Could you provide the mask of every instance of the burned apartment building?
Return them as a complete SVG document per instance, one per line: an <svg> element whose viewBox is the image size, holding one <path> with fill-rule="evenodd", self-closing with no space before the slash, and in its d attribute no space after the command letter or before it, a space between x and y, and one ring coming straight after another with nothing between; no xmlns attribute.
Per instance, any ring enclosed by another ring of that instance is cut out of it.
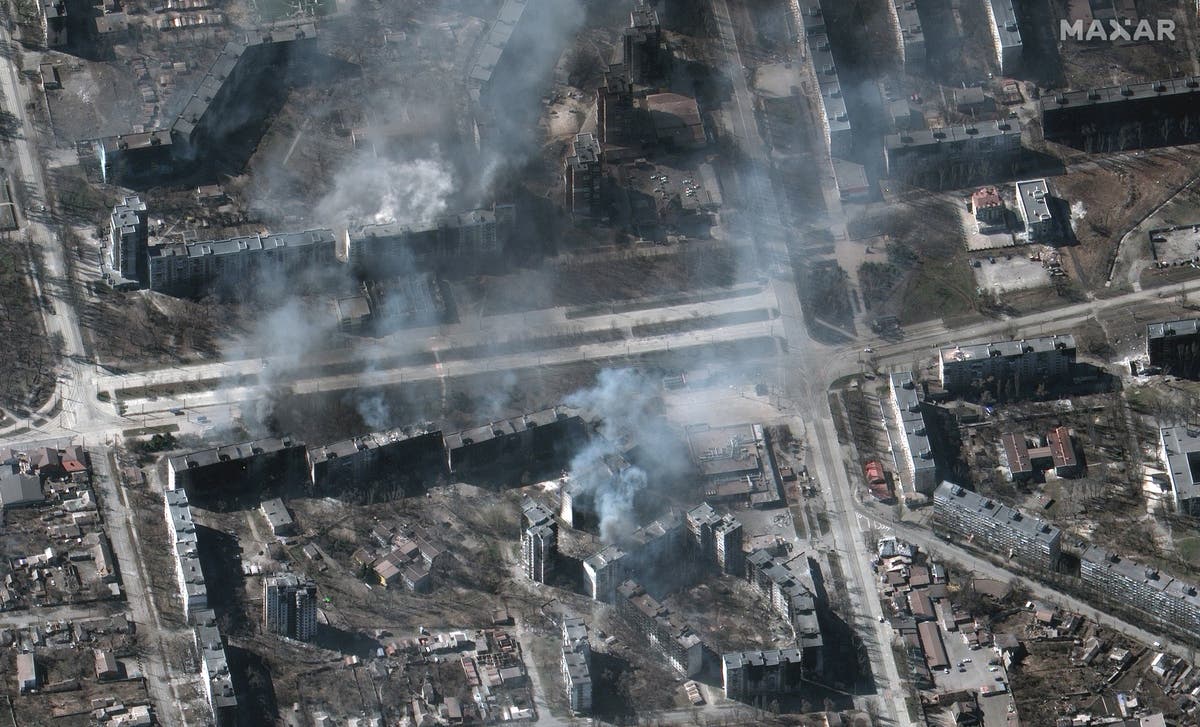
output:
<svg viewBox="0 0 1200 727"><path fill-rule="evenodd" d="M320 496L329 496L356 502L372 502L389 499L398 495L412 495L423 491L427 483L439 480L445 475L446 462L445 445L440 429L430 431L393 429L365 435L322 446L309 446L306 451L307 464L314 492Z"/></svg>
<svg viewBox="0 0 1200 727"><path fill-rule="evenodd" d="M313 581L288 573L263 579L263 628L265 632L301 641L310 641L316 636L317 586Z"/></svg>
<svg viewBox="0 0 1200 727"><path fill-rule="evenodd" d="M934 492L934 528L944 534L963 538L976 547L998 553L1028 566L1050 571L1056 569L1061 553L1061 530L1042 520L1028 516L1013 508L949 482L943 482Z"/></svg>
<svg viewBox="0 0 1200 727"><path fill-rule="evenodd" d="M727 653L722 656L722 680L724 695L728 700L751 701L759 698L798 694L804 689L805 669L800 651L793 648L762 651L748 651Z"/></svg>
<svg viewBox="0 0 1200 727"><path fill-rule="evenodd" d="M545 583L551 578L556 568L558 557L558 525L551 511L528 497L522 503L521 538L522 564L526 577L536 582Z"/></svg>
<svg viewBox="0 0 1200 727"><path fill-rule="evenodd" d="M317 30L313 23L302 23L245 32L225 45L191 97L169 127L102 138L91 142L104 180L110 182L131 178L146 178L175 173L222 156L225 147L238 138L238 133L256 124L255 114L264 112L268 105L247 103L247 99L262 98L276 92L289 66L303 67L316 50Z"/></svg>
<svg viewBox="0 0 1200 727"><path fill-rule="evenodd" d="M703 503L686 513L686 523L692 546L701 561L718 572L740 577L744 575L743 536L742 524L731 514L718 515L708 503Z"/></svg>
<svg viewBox="0 0 1200 727"><path fill-rule="evenodd" d="M780 502L779 478L764 428L756 423L718 427L699 425L688 427L687 438L692 458L704 482L705 500L712 503L730 503L747 504L757 507L772 507Z"/></svg>
<svg viewBox="0 0 1200 727"><path fill-rule="evenodd" d="M685 552L687 535L681 518L673 514L637 529L619 544L610 544L583 560L584 592L595 600L612 603L619 584L630 578L652 576L656 581L666 583L673 579L687 579L691 574L681 557Z"/></svg>
<svg viewBox="0 0 1200 727"><path fill-rule="evenodd" d="M821 673L825 667L825 639L822 627L822 620L828 607L828 599L819 565L812 557L800 556L787 560L773 556L767 550L757 550L746 557L746 579L769 602L771 609L783 619L792 629L806 669L813 673Z"/></svg>
<svg viewBox="0 0 1200 727"><path fill-rule="evenodd" d="M294 485L308 481L308 468L305 444L286 436L281 438L269 438L208 449L168 458L168 490L188 489L194 496L211 491L224 490L238 491L271 483Z"/></svg>
<svg viewBox="0 0 1200 727"><path fill-rule="evenodd" d="M896 34L901 63L909 71L920 70L926 59L926 43L918 0L891 0L889 4L889 17L893 30Z"/></svg>
<svg viewBox="0 0 1200 727"><path fill-rule="evenodd" d="M441 216L424 225L413 225L391 222L362 225L346 231L349 260L356 273L365 278L374 279L408 273L415 267L459 274L485 269L501 262L515 225L516 209L513 204L495 204L489 209L477 209Z"/></svg>
<svg viewBox="0 0 1200 727"><path fill-rule="evenodd" d="M898 441L891 443L896 470L901 476L901 484L914 492L928 495L937 486L937 468L927 418L927 406L922 400L921 392L910 371L903 371L891 374L889 378L891 396L889 402L897 424ZM889 438L893 434L889 428Z"/></svg>
<svg viewBox="0 0 1200 727"><path fill-rule="evenodd" d="M533 468L541 470L560 470L579 444L587 440L587 428L582 418L562 408L552 408L494 422L478 427L445 435L448 466L451 472L460 473L486 469L492 471L520 468Z"/></svg>
<svg viewBox="0 0 1200 727"><path fill-rule="evenodd" d="M576 715L588 714L592 711L594 685L591 673L591 652L587 626L583 619L576 617L564 616L562 623L562 653L561 668L570 711Z"/></svg>
<svg viewBox="0 0 1200 727"><path fill-rule="evenodd" d="M694 677L704 669L708 649L699 637L683 619L651 596L634 580L625 580L617 588L615 607L619 616L663 656L675 671L685 677Z"/></svg>
<svg viewBox="0 0 1200 727"><path fill-rule="evenodd" d="M1194 516L1200 515L1200 429L1192 425L1162 427L1159 432L1160 458L1165 465L1166 475L1170 484L1172 505L1178 513Z"/></svg>
<svg viewBox="0 0 1200 727"><path fill-rule="evenodd" d="M670 67L670 54L664 43L658 16L655 9L642 0L637 0L630 14L630 25L622 32L622 60L631 84L652 85L666 77Z"/></svg>
<svg viewBox="0 0 1200 727"><path fill-rule="evenodd" d="M984 5L987 15L992 38L995 61L1001 75L1012 75L1019 67L1023 58L1023 42L1018 22L1015 4L1018 0L984 0Z"/></svg>
<svg viewBox="0 0 1200 727"><path fill-rule="evenodd" d="M1192 319L1168 321L1148 324L1146 335L1146 348L1150 367L1156 367L1164 373L1191 379L1200 378L1200 319Z"/></svg>
<svg viewBox="0 0 1200 727"><path fill-rule="evenodd" d="M911 130L885 136L884 143L886 173L889 178L935 188L952 186L983 176L996 177L1013 173L1019 168L1023 152L1021 128L1016 120L1006 121L984 121L967 125Z"/></svg>
<svg viewBox="0 0 1200 727"><path fill-rule="evenodd" d="M285 280L305 271L328 269L337 264L336 241L331 230L309 230L300 232L245 236L221 240L169 243L150 246L147 250L147 278L143 278L150 290L175 295L198 295L215 288L223 291L242 290L249 284L271 280Z"/></svg>
<svg viewBox="0 0 1200 727"><path fill-rule="evenodd" d="M1200 139L1200 76L1183 77L1086 90L1067 91L1045 96L1039 102L1044 138L1053 141L1091 153L1100 153L1193 143Z"/></svg>
<svg viewBox="0 0 1200 727"><path fill-rule="evenodd" d="M593 133L581 133L576 135L572 145L572 154L567 157L564 170L564 205L575 221L585 221L601 217L603 209L602 187L604 179L600 144Z"/></svg>
<svg viewBox="0 0 1200 727"><path fill-rule="evenodd" d="M1070 382L1076 361L1076 343L1073 335L1065 334L1038 338L944 347L939 350L939 369L942 387L954 395L978 394L986 390L999 397L1007 394L1009 399L1032 396L1041 388L1048 388Z"/></svg>
<svg viewBox="0 0 1200 727"><path fill-rule="evenodd" d="M637 104L633 87L628 78L624 64L615 64L608 67L604 73L603 82L596 90L596 136L604 163L617 163L631 161L642 155L652 140L649 121L645 117L644 110Z"/></svg>

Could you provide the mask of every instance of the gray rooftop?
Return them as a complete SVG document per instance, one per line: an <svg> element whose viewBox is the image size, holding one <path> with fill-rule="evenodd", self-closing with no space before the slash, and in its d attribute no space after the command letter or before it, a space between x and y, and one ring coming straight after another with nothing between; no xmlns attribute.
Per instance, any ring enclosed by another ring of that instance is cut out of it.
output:
<svg viewBox="0 0 1200 727"><path fill-rule="evenodd" d="M150 251L152 255L163 257L173 256L177 257L198 258L214 256L219 257L247 253L262 252L269 253L281 250L327 245L332 249L336 243L335 235L331 229L316 229L294 232L288 232L238 237L221 240L185 242L152 247Z"/></svg>
<svg viewBox="0 0 1200 727"><path fill-rule="evenodd" d="M1022 130L1017 122L1011 123L1005 121L986 121L974 124L951 126L932 129L912 130L885 136L885 149L890 150L945 144L957 144L985 138L1015 137L1019 140Z"/></svg>
<svg viewBox="0 0 1200 727"><path fill-rule="evenodd" d="M264 500L261 505L262 510L272 528L276 529L290 525L294 523L281 498L275 498Z"/></svg>
<svg viewBox="0 0 1200 727"><path fill-rule="evenodd" d="M1017 47L1023 45L1016 14L1012 0L989 0L990 13L995 23L995 33L999 41L1001 49Z"/></svg>
<svg viewBox="0 0 1200 727"><path fill-rule="evenodd" d="M169 461L172 468L177 471L192 468L207 466L230 460L246 459L263 454L271 453L294 447L304 447L303 443L297 442L290 437L269 438L219 447L171 457Z"/></svg>
<svg viewBox="0 0 1200 727"><path fill-rule="evenodd" d="M914 478L923 471L936 469L936 464L932 456L932 450L920 398L920 393L910 371L892 373L890 380L892 391L899 414L898 418L902 436L906 439L912 458L907 464L913 469Z"/></svg>
<svg viewBox="0 0 1200 727"><path fill-rule="evenodd" d="M1078 90L1059 93L1044 97L1040 102L1042 113L1051 112L1060 108L1098 105L1176 95L1194 94L1200 92L1200 76L1185 77L1099 88Z"/></svg>
<svg viewBox="0 0 1200 727"><path fill-rule="evenodd" d="M1178 336L1195 335L1200 332L1200 318L1186 319L1147 324L1147 338L1151 339Z"/></svg>
<svg viewBox="0 0 1200 727"><path fill-rule="evenodd" d="M1018 510L944 480L934 492L935 501L947 503L961 510L972 511L984 517L1021 533L1032 540L1048 545L1060 539L1061 533L1059 529L1038 518L1027 516Z"/></svg>
<svg viewBox="0 0 1200 727"><path fill-rule="evenodd" d="M1073 334L1065 334L1045 337L1018 340L981 343L944 347L939 350L941 362L946 363L993 357L1015 357L1030 353L1048 352L1057 349L1066 351L1076 349L1076 344Z"/></svg>
<svg viewBox="0 0 1200 727"><path fill-rule="evenodd" d="M1167 469L1173 488L1179 501L1200 497L1200 430L1183 426L1177 426L1160 429L1160 440Z"/></svg>
<svg viewBox="0 0 1200 727"><path fill-rule="evenodd" d="M1029 223L1050 219L1051 215L1049 204L1049 191L1046 179L1023 181L1016 183L1017 197L1024 217Z"/></svg>
<svg viewBox="0 0 1200 727"><path fill-rule="evenodd" d="M752 666L775 666L786 663L800 663L802 659L799 649L790 648L764 651L746 651L726 653L722 658L727 668L734 669Z"/></svg>

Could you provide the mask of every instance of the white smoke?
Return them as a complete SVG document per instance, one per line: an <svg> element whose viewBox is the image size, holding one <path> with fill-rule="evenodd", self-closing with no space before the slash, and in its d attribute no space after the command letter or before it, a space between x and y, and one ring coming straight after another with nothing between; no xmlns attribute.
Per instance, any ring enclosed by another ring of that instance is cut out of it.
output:
<svg viewBox="0 0 1200 727"><path fill-rule="evenodd" d="M455 190L455 180L447 163L437 156L414 160L393 160L363 156L355 162L344 165L334 176L332 191L317 203L316 218L340 226L350 226L356 224L397 222L408 225L426 225L447 211L447 200Z"/></svg>

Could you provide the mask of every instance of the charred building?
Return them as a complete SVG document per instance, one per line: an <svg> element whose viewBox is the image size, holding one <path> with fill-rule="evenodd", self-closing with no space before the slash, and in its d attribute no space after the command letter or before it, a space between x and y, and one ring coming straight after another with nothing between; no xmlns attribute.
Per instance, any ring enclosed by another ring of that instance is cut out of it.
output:
<svg viewBox="0 0 1200 727"><path fill-rule="evenodd" d="M623 64L631 83L643 85L651 85L665 77L669 71L670 55L664 44L657 12L642 0L638 0L630 15L630 26L623 31L622 42L622 54Z"/></svg>
<svg viewBox="0 0 1200 727"><path fill-rule="evenodd" d="M805 670L800 650L792 648L764 651L751 651L727 653L722 656L722 680L725 698L734 700L746 701L754 698L798 694L803 690Z"/></svg>
<svg viewBox="0 0 1200 727"><path fill-rule="evenodd" d="M685 621L651 596L636 581L626 580L618 586L615 606L618 614L638 633L663 656L672 667L684 677L694 677L703 670L708 650L699 637Z"/></svg>
<svg viewBox="0 0 1200 727"><path fill-rule="evenodd" d="M828 599L819 565L811 558L801 556L790 560L775 558L767 550L758 550L746 557L746 576L751 585L768 600L772 608L793 630L806 669L819 674L824 668L825 641L821 622L827 618Z"/></svg>
<svg viewBox="0 0 1200 727"><path fill-rule="evenodd" d="M955 395L962 395L975 391L990 390L998 396L1010 391L1014 397L1027 396L1036 392L1039 387L1047 387L1070 380L1076 361L1076 342L1072 335L1067 334L1020 340L972 344L941 348L938 353L942 388Z"/></svg>
<svg viewBox="0 0 1200 727"><path fill-rule="evenodd" d="M311 641L316 635L317 588L314 581L299 578L292 574L284 574L263 580L263 627L266 632L302 641Z"/></svg>
<svg viewBox="0 0 1200 727"><path fill-rule="evenodd" d="M586 714L591 711L593 699L593 681L591 675L591 652L587 626L583 619L576 617L564 617L562 625L563 642L561 667L570 709L575 714Z"/></svg>
<svg viewBox="0 0 1200 727"><path fill-rule="evenodd" d="M316 25L307 23L252 31L227 43L182 111L167 128L103 138L92 142L103 179L110 181L131 177L144 177L179 171L221 156L224 148L234 143L245 130L261 122L261 116L271 105L261 103L262 98L276 94L288 66L303 67L305 59L315 53L317 40Z"/></svg>
<svg viewBox="0 0 1200 727"><path fill-rule="evenodd" d="M425 225L408 225L394 222L364 225L347 232L350 260L356 272L366 278L388 277L409 272L414 265L428 269L458 273L478 269L500 262L515 225L516 208L510 204L498 204L489 209L478 209L440 217Z"/></svg>
<svg viewBox="0 0 1200 727"><path fill-rule="evenodd" d="M580 443L587 439L586 427L581 416L569 414L564 409L554 408L498 421L479 427L445 435L449 471L459 473L486 468L490 470L531 467L542 470L561 469Z"/></svg>
<svg viewBox="0 0 1200 727"><path fill-rule="evenodd" d="M1041 98L1040 107L1044 138L1060 143L1091 153L1113 152L1134 149L1194 143L1200 139L1200 75L1087 90L1063 92Z"/></svg>
<svg viewBox="0 0 1200 727"><path fill-rule="evenodd" d="M744 575L743 544L743 531L741 523L733 516L729 514L719 516L707 502L687 512L686 521L691 544L700 560L708 566L720 572L735 576Z"/></svg>
<svg viewBox="0 0 1200 727"><path fill-rule="evenodd" d="M142 278L151 290L177 295L197 294L214 287L229 289L239 288L264 276L290 276L304 270L316 270L337 264L336 243L332 230L322 229L299 232L249 236L214 241L175 243L150 246L147 260L148 279Z"/></svg>
<svg viewBox="0 0 1200 727"><path fill-rule="evenodd" d="M672 579L685 578L690 575L680 556L686 552L686 535L681 518L668 516L636 530L618 546L611 543L583 561L585 593L594 599L611 603L615 597L617 588L622 582L632 578L652 578L657 582L667 583Z"/></svg>
<svg viewBox="0 0 1200 727"><path fill-rule="evenodd" d="M1150 366L1159 368L1164 373L1191 379L1200 378L1200 319L1187 319L1148 324L1146 336L1147 353Z"/></svg>
<svg viewBox="0 0 1200 727"><path fill-rule="evenodd" d="M614 64L605 71L603 84L596 90L596 109L597 117L596 134L604 163L614 163L632 160L642 155L653 138L651 124L644 111L639 105L623 64Z"/></svg>
<svg viewBox="0 0 1200 727"><path fill-rule="evenodd" d="M600 217L602 208L602 192L603 174L600 145L593 133L581 133L576 135L572 148L572 154L567 157L564 170L565 206L575 220L580 221Z"/></svg>
<svg viewBox="0 0 1200 727"><path fill-rule="evenodd" d="M309 471L315 494L360 502L369 502L416 494L424 490L427 483L445 477L445 452L442 434L439 430L413 433L395 429L366 435L323 446L307 448L306 454Z"/></svg>
<svg viewBox="0 0 1200 727"><path fill-rule="evenodd" d="M214 448L168 458L168 490L186 489L195 494L218 490L241 490L269 483L293 485L309 480L305 444L286 436L281 438L271 438Z"/></svg>

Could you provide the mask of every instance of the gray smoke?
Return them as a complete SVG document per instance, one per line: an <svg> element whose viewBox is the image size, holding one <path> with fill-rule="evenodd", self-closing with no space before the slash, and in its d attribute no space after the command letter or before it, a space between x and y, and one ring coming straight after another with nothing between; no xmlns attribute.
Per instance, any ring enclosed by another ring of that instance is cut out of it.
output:
<svg viewBox="0 0 1200 727"><path fill-rule="evenodd" d="M654 410L658 400L657 386L650 378L631 369L601 370L594 387L571 394L564 403L584 410L601 421L598 434L572 460L570 466L570 487L572 496L593 508L598 519L601 539L607 543L621 543L629 534L643 523L638 511L639 502L656 499L648 496L665 495L676 479L686 468L687 457L678 440ZM637 445L639 465L628 462L625 455Z"/></svg>
<svg viewBox="0 0 1200 727"><path fill-rule="evenodd" d="M408 225L427 225L447 211L447 201L455 189L455 180L447 163L439 157L435 148L432 158L412 159L382 158L360 153L333 176L333 189L318 202L315 208L316 220L326 220L327 225L352 228L360 224L397 222Z"/></svg>

